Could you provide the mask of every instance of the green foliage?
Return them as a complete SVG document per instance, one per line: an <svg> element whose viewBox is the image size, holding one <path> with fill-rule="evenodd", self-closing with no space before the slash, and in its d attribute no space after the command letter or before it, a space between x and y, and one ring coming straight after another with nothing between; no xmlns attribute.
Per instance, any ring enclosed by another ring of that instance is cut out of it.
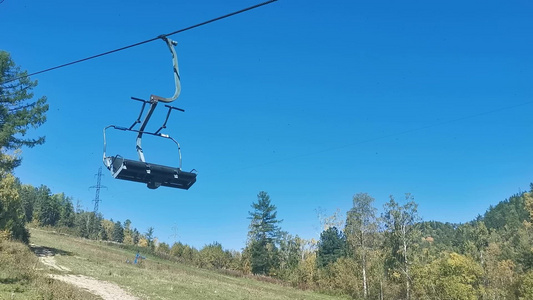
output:
<svg viewBox="0 0 533 300"><path fill-rule="evenodd" d="M248 249L249 247L251 270L253 274L273 274L279 265L278 246L281 236L281 230L278 224L282 221L277 219L277 214L276 207L271 202L269 195L262 190L257 196L257 202L252 203L253 211L249 212L251 222L248 235L249 239Z"/></svg>
<svg viewBox="0 0 533 300"><path fill-rule="evenodd" d="M353 196L353 205L349 212L348 210L345 230L349 252L360 262L361 268L360 276L363 288L363 297L367 298L368 292L368 286L367 269L369 262L368 252L376 246L377 240L378 223L376 215L378 210L373 206L374 198L365 193L360 193Z"/></svg>
<svg viewBox="0 0 533 300"><path fill-rule="evenodd" d="M0 283L18 283L18 285L22 287L25 285L29 284L36 275L34 269L34 267L37 262L37 258L29 250L27 246L21 243L0 240Z"/></svg>
<svg viewBox="0 0 533 300"><path fill-rule="evenodd" d="M268 242L265 238L261 240L252 240L248 246L250 254L250 258L251 270L253 274L257 274L266 275L272 274L278 265L277 248L273 244Z"/></svg>
<svg viewBox="0 0 533 300"><path fill-rule="evenodd" d="M361 272L360 264L355 259L348 257L341 257L324 268L319 269L319 277L318 282L320 290L333 294L344 294L349 295L354 299L361 299L363 295L362 291L363 287L359 275Z"/></svg>
<svg viewBox="0 0 533 300"><path fill-rule="evenodd" d="M529 271L522 276L518 289L518 293L519 297L520 300L526 300L533 299L533 271Z"/></svg>
<svg viewBox="0 0 533 300"><path fill-rule="evenodd" d="M533 220L533 183L531 184L532 190L532 191L528 193L524 193L523 196L524 203L524 207L526 211L529 216L529 219L527 220Z"/></svg>
<svg viewBox="0 0 533 300"><path fill-rule="evenodd" d="M32 222L33 218L33 214L35 205L35 202L37 198L37 189L34 187L30 185L21 185L19 188L19 194L21 199L25 214L26 222Z"/></svg>
<svg viewBox="0 0 533 300"><path fill-rule="evenodd" d="M19 196L15 177L10 174L0 174L0 240L2 240L2 235L6 238L13 239L28 243L29 239L29 233L25 227L25 216L21 201Z"/></svg>
<svg viewBox="0 0 533 300"><path fill-rule="evenodd" d="M170 247L167 243L163 242L159 244L157 248L157 251L160 252L167 254L171 253L170 252Z"/></svg>
<svg viewBox="0 0 533 300"><path fill-rule="evenodd" d="M418 224L419 229L422 237L426 239L431 245L441 251L450 251L454 250L458 251L455 244L456 234L458 224L438 222L439 221L423 221Z"/></svg>
<svg viewBox="0 0 533 300"><path fill-rule="evenodd" d="M290 280L295 278L297 271L302 255L302 249L303 243L302 239L297 236L295 237L287 233L283 233L280 241L279 254L279 265L278 278L290 281Z"/></svg>
<svg viewBox="0 0 533 300"><path fill-rule="evenodd" d="M465 256L453 252L444 255L439 259L427 265L415 267L413 271L414 283L414 292L417 299L443 299L474 300L480 298L482 291L481 285L483 272L480 264Z"/></svg>
<svg viewBox="0 0 533 300"><path fill-rule="evenodd" d="M59 197L52 197L50 189L46 185L41 185L37 190L37 197L35 201L35 205L33 211L33 219L37 221L41 226L55 226L58 222L60 218L61 212L61 205Z"/></svg>
<svg viewBox="0 0 533 300"><path fill-rule="evenodd" d="M199 251L199 255L200 267L209 268L213 268L218 269L227 268L231 259L231 254L224 251L221 244L215 241L214 243L206 245Z"/></svg>
<svg viewBox="0 0 533 300"><path fill-rule="evenodd" d="M151 247L149 248L154 249L155 246L154 241L154 229L153 227L149 227L147 230L146 234L145 232L145 237L148 243L148 247Z"/></svg>
<svg viewBox="0 0 533 300"><path fill-rule="evenodd" d="M99 237L101 230L101 225L103 218L100 213L97 214L93 212L85 212L81 211L76 215L75 222L75 226L77 230L79 236L86 238L92 239L96 239Z"/></svg>
<svg viewBox="0 0 533 300"><path fill-rule="evenodd" d="M46 97L42 97L32 102L34 95L32 91L37 85L37 81L31 81L29 77L25 77L8 83L4 82L26 75L27 71L22 71L15 63L7 52L0 50L0 146L2 150L0 154L0 170L6 172L10 172L21 163L21 158L15 157L5 152L19 149L23 146L32 147L44 143L44 137L39 137L34 139L25 137L29 128L36 128L43 124L46 120L45 114L48 109L46 102Z"/></svg>
<svg viewBox="0 0 533 300"><path fill-rule="evenodd" d="M73 208L72 198L68 197L63 193L53 195L54 201L59 204L60 209L58 225L68 227L74 227L75 216L74 207Z"/></svg>
<svg viewBox="0 0 533 300"><path fill-rule="evenodd" d="M482 262L483 258L483 254L485 249L488 245L489 241L489 233L487 228L484 223L485 222L477 221L462 225L458 229L459 234L462 236L463 243L461 249L462 247L462 252L477 260L478 262Z"/></svg>
<svg viewBox="0 0 533 300"><path fill-rule="evenodd" d="M414 251L413 250L419 241L421 236L416 224L420 221L417 210L417 205L410 194L406 194L406 202L403 206L396 202L392 196L390 196L390 201L385 204L383 217L385 232L385 241L384 246L388 251L388 255L385 267L392 277L403 281L405 285L405 298L410 299L411 280L410 273L410 265L412 264Z"/></svg>
<svg viewBox="0 0 533 300"><path fill-rule="evenodd" d="M493 207L492 206L487 210L482 219L486 227L489 229L502 230L504 227L516 229L522 226L523 221L530 219L529 213L526 207L526 198L528 197L528 193L517 195L515 195L499 203Z"/></svg>
<svg viewBox="0 0 533 300"><path fill-rule="evenodd" d="M21 163L21 159L18 155L18 150L24 146L31 147L44 143L44 137L33 139L26 137L29 127L36 128L43 124L46 119L45 114L48 109L45 96L32 102L33 95L32 90L37 86L37 82L26 77L7 83L6 82L22 76L27 75L14 62L6 51L0 51L0 177L1 183L0 198L0 231L10 238L28 242L29 233L24 227L28 216L26 210L26 198L21 199L18 191L21 190L20 183L10 173Z"/></svg>
<svg viewBox="0 0 533 300"><path fill-rule="evenodd" d="M484 282L485 287L483 295L485 299L514 299L515 289L514 284L516 281L516 264L512 261L508 259L501 259L501 247L498 243L491 242L486 249L484 263Z"/></svg>
<svg viewBox="0 0 533 300"><path fill-rule="evenodd" d="M323 268L334 262L341 257L345 256L346 252L346 238L341 230L340 232L336 227L330 227L330 228L322 232L318 243L317 260L317 268Z"/></svg>
<svg viewBox="0 0 533 300"><path fill-rule="evenodd" d="M252 203L253 211L249 212L251 222L249 230L249 236L251 240L260 241L265 241L268 243L277 243L281 235L281 228L277 225L283 221L277 219L276 205L271 204L270 196L266 192L262 191L257 196L257 203Z"/></svg>
<svg viewBox="0 0 533 300"><path fill-rule="evenodd" d="M118 221L114 224L113 231L112 240L119 243L122 243L124 239L124 230L121 224L122 223Z"/></svg>

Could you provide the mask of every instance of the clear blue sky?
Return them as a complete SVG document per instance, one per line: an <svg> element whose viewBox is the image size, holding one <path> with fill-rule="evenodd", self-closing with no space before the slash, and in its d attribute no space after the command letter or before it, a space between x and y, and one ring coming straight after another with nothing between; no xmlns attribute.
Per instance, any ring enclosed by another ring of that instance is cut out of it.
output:
<svg viewBox="0 0 533 300"><path fill-rule="evenodd" d="M364 191L375 197L379 210L391 194L401 201L405 192L413 193L423 219L464 223L518 191L528 190L533 178L533 123L530 118L533 107L533 22L531 1L345 1L282 1L171 37L177 40L183 91L175 105L187 110L173 115L166 131L182 144L183 170L198 169L198 182L188 191L165 188L150 190L141 184L114 180L106 170L100 210L106 218L123 221L128 217L142 233L151 225L160 241L174 242L172 226L178 226L179 240L197 247L218 240L225 248L240 249L245 245L250 207L260 190L269 192L285 231L307 238L318 237L317 207L332 213L339 207L343 212L350 208L352 195ZM170 54L162 40L33 77L39 80L36 96L47 95L50 106L47 123L31 135L46 135L46 145L23 150L23 164L15 173L25 183L49 186L54 193L64 192L89 209L93 207L95 175L102 164L102 129L109 124L130 125L138 115L139 105L128 97L148 98L150 94L172 95L173 89ZM250 0L218 1L46 1L6 0L0 4L0 49L9 51L17 64L30 73L155 37L258 3ZM172 143L146 138L144 144L147 161L175 166L177 160ZM115 131L109 138L109 153L135 158L135 135ZM152 126L157 128L157 119L166 112L159 110Z"/></svg>

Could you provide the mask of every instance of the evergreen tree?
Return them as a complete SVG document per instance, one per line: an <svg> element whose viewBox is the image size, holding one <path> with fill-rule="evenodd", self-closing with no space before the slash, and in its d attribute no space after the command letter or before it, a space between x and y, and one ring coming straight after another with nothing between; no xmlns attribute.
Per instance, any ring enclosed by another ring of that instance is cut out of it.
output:
<svg viewBox="0 0 533 300"><path fill-rule="evenodd" d="M122 243L124 239L124 230L122 226L120 221L117 221L114 225L113 231L113 235L112 237L113 241L120 243Z"/></svg>
<svg viewBox="0 0 533 300"><path fill-rule="evenodd" d="M251 221L248 234L249 238L250 257L252 270L253 274L268 274L271 270L276 269L279 264L279 258L277 254L279 241L282 233L278 224L283 221L277 219L277 214L276 207L271 202L269 195L262 190L257 196L257 203L252 203L253 211L249 212L249 218Z"/></svg>
<svg viewBox="0 0 533 300"><path fill-rule="evenodd" d="M20 165L21 159L15 152L23 146L32 147L44 143L44 137L33 139L25 137L30 127L37 128L46 121L45 113L48 109L45 96L32 102L33 95L32 90L37 85L37 81L32 81L27 77L22 77L28 74L15 65L8 52L0 51L0 182L1 187L0 194L0 233L13 239L17 239L27 243L30 235L25 228L27 202L24 206L19 194L20 182L11 174L14 168Z"/></svg>
<svg viewBox="0 0 533 300"><path fill-rule="evenodd" d="M103 219L101 213L87 212L80 211L76 216L75 221L75 227L77 228L79 236L86 238L93 239L99 239L102 226L101 224Z"/></svg>
<svg viewBox="0 0 533 300"><path fill-rule="evenodd" d="M52 197L50 189L46 185L41 185L37 191L37 196L36 203L34 209L34 214L33 218L38 221L39 225L44 226L55 226L60 218L60 214L61 206L58 198Z"/></svg>
<svg viewBox="0 0 533 300"><path fill-rule="evenodd" d="M64 195L64 193L61 193L53 195L54 202L58 203L60 208L58 225L63 226L70 227L74 226L74 220L75 216L73 204L71 198Z"/></svg>
<svg viewBox="0 0 533 300"><path fill-rule="evenodd" d="M139 243L140 237L140 233L135 227L133 231L132 230L132 235L133 245L137 245Z"/></svg>
<svg viewBox="0 0 533 300"><path fill-rule="evenodd" d="M154 233L154 229L153 227L149 227L147 230L146 234L145 232L145 237L147 241L148 245L151 249L154 249L155 244L154 243L154 238L155 240Z"/></svg>
<svg viewBox="0 0 533 300"><path fill-rule="evenodd" d="M334 262L341 257L345 256L346 252L346 239L342 231L340 231L335 227L331 227L321 233L319 242L318 243L317 260L316 258L317 267L321 268L325 267Z"/></svg>
<svg viewBox="0 0 533 300"><path fill-rule="evenodd" d="M105 226L102 225L100 229L99 238L104 241L108 241L109 239L109 234L108 236L107 231L105 227Z"/></svg>
<svg viewBox="0 0 533 300"><path fill-rule="evenodd" d="M23 210L24 208L26 222L30 222L33 220L33 216L34 208L37 197L37 189L31 185L21 185L19 189L19 194L22 202Z"/></svg>
<svg viewBox="0 0 533 300"><path fill-rule="evenodd" d="M37 128L45 122L46 118L45 114L48 109L46 102L46 97L42 97L32 102L34 95L32 91L37 85L37 81L31 81L29 77L24 77L28 72L22 71L14 62L6 51L0 51L0 145L1 149L0 156L0 170L6 172L10 172L21 163L21 158L8 154L7 152L19 149L23 146L31 147L44 143L44 137L32 138L27 138L26 136L30 127Z"/></svg>

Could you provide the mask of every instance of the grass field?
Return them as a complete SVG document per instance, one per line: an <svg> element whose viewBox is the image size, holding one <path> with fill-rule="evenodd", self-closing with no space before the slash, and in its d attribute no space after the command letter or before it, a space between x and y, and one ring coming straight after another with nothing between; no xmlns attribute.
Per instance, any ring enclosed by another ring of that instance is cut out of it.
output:
<svg viewBox="0 0 533 300"><path fill-rule="evenodd" d="M125 250L113 245L67 236L41 230L31 229L31 243L40 246L54 253L54 263L61 268L48 268L50 273L84 275L100 280L116 284L133 296L143 299L297 299L340 299L331 296L295 289L277 284L262 282L249 278L227 276L219 273L149 256L143 262L141 266L126 263L126 259L133 260L135 252ZM28 288L18 294L23 295L25 290L28 297L21 297L13 299L48 299L33 297L40 292ZM62 299L92 299L84 293L72 298L68 297ZM0 292L0 296L9 299L7 294ZM38 263L37 259L33 255L32 264ZM18 283L6 282L12 286Z"/></svg>
<svg viewBox="0 0 533 300"><path fill-rule="evenodd" d="M101 298L60 281L52 280L42 268L43 267L33 252L25 245L18 242L0 241L0 300L15 299L37 299L41 300L56 299L80 299L93 300Z"/></svg>

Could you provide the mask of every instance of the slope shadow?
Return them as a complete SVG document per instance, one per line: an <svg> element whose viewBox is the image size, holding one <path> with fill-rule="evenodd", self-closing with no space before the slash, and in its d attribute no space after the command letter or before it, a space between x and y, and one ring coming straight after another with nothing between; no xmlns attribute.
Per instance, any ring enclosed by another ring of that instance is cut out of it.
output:
<svg viewBox="0 0 533 300"><path fill-rule="evenodd" d="M40 257L53 256L57 255L68 256L72 256L75 254L72 252L63 250L51 247L48 247L40 246L32 244L33 245L30 245L31 250L35 253L36 256Z"/></svg>

